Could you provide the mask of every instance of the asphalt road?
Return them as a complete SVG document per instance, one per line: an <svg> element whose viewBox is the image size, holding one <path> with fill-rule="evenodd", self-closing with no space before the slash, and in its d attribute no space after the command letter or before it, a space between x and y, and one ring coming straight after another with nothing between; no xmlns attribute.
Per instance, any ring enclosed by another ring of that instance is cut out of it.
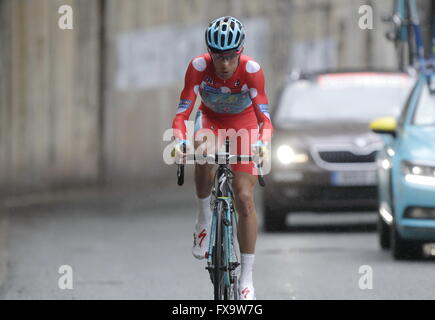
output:
<svg viewBox="0 0 435 320"><path fill-rule="evenodd" d="M2 206L3 219L0 225L0 279L0 299L212 299L212 289L204 262L195 260L191 254L192 234L195 215L193 187L189 182L183 187L163 183L147 187L118 190L88 190L43 196L8 199ZM254 278L258 299L435 299L435 260L431 258L399 262L393 260L390 253L379 249L373 225L368 223L375 221L375 214L348 214L337 216L297 215L292 222L305 225L278 234L266 234L260 231L257 244ZM58 271L64 264L70 267L72 289L60 289L58 281L66 275ZM261 227L261 197L258 197L259 222ZM339 226L343 221L355 224L352 228Z"/></svg>

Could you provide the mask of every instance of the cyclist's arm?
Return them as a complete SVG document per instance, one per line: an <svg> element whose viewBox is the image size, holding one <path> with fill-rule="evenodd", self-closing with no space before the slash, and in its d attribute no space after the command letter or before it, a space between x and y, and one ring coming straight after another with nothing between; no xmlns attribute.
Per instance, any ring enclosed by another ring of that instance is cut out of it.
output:
<svg viewBox="0 0 435 320"><path fill-rule="evenodd" d="M198 92L200 83L201 76L201 72L196 69L192 64L193 60L188 64L189 65L186 71L185 78L185 82L184 87L181 93L177 113L172 122L173 134L176 139L186 140L186 131L185 120L188 120L191 113L194 107Z"/></svg>
<svg viewBox="0 0 435 320"><path fill-rule="evenodd" d="M268 100L267 96L265 92L264 75L263 70L258 66L258 71L248 74L248 87L250 88L250 92L251 98L256 116L258 120L259 128L259 140L265 143L270 143L273 132L273 126L270 118L268 104Z"/></svg>

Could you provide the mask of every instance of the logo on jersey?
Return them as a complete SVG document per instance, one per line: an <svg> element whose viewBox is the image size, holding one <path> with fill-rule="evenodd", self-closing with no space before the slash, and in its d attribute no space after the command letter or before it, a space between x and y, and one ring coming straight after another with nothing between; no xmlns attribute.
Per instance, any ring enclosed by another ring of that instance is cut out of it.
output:
<svg viewBox="0 0 435 320"><path fill-rule="evenodd" d="M205 105L214 111L218 113L240 113L252 103L248 93L210 93L202 92L202 98Z"/></svg>
<svg viewBox="0 0 435 320"><path fill-rule="evenodd" d="M207 93L220 94L221 92L220 88L216 88L206 85L204 85L202 89L203 89L203 91Z"/></svg>
<svg viewBox="0 0 435 320"><path fill-rule="evenodd" d="M240 80L236 80L235 82L235 86L238 87L240 86Z"/></svg>
<svg viewBox="0 0 435 320"><path fill-rule="evenodd" d="M206 77L205 81L210 84L214 83L213 82L213 81L210 77Z"/></svg>
<svg viewBox="0 0 435 320"><path fill-rule="evenodd" d="M181 99L178 106L177 114L181 113L187 110L190 106L192 102L193 101L189 100Z"/></svg>

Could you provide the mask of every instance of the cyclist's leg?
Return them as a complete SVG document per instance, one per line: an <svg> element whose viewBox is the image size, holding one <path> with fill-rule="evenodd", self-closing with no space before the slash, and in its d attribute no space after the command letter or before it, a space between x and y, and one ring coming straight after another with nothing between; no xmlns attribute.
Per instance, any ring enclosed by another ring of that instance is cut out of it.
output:
<svg viewBox="0 0 435 320"><path fill-rule="evenodd" d="M212 213L210 206L210 197L213 180L213 165L207 164L199 165L201 164L195 164L194 177L196 189L197 211L194 236L194 244L192 250L192 252L195 258L200 259L205 258L209 244Z"/></svg>
<svg viewBox="0 0 435 320"><path fill-rule="evenodd" d="M254 199L254 189L257 179L257 177L246 172L240 171L234 171L233 190L234 191L235 203L236 208L239 215L238 232L238 239L241 253L253 254L255 252L255 248L257 233L257 220Z"/></svg>
<svg viewBox="0 0 435 320"><path fill-rule="evenodd" d="M252 276L253 267L255 255L255 249L257 234L257 219L254 201L254 189L258 178L256 172L253 162L247 163L238 163L231 166L234 173L233 186L235 205L239 215L239 219L237 231L241 256L241 272L239 286L241 300L248 300L255 299L255 295ZM236 129L237 133L237 154L252 154L251 146L255 141L258 134L258 126L256 117L252 114L251 116L245 116L235 123L230 124L232 128Z"/></svg>
<svg viewBox="0 0 435 320"><path fill-rule="evenodd" d="M238 237L241 254L254 254L257 232L257 221L254 200L254 188L257 181L256 171L252 161L247 163L238 163L231 166L235 176L233 182L233 186L236 208L239 215ZM241 125L233 124L237 131L238 136L235 140L237 144L236 148L238 154L252 154L251 145L256 141L252 141L258 132L258 126L255 119L247 118L245 121L240 121Z"/></svg>
<svg viewBox="0 0 435 320"><path fill-rule="evenodd" d="M236 208L239 215L238 228L237 230L240 250L241 254L241 270L239 291L241 300L250 300L255 299L255 293L252 274L255 255L254 256L257 234L257 220L253 194L255 185L258 177L250 174L251 173L240 171L234 171L235 177L233 181L233 186Z"/></svg>
<svg viewBox="0 0 435 320"><path fill-rule="evenodd" d="M206 198L210 196L213 183L213 174L214 164L201 164L195 163L194 177L197 197L201 199ZM197 143L195 143L195 151L197 148Z"/></svg>
<svg viewBox="0 0 435 320"><path fill-rule="evenodd" d="M212 217L212 213L210 207L210 196L213 183L213 170L214 164L203 164L195 163L194 177L196 190L197 202L197 216L194 235L194 244L192 250L193 255L198 259L202 259L205 258L209 243L210 228ZM210 134L208 127L211 126L210 122L203 116L201 111L198 111L195 124L195 140L194 144L195 150L200 147L207 146L207 149L211 149L214 139L208 140L206 134L204 139L198 140L198 137L201 137L203 132Z"/></svg>
<svg viewBox="0 0 435 320"><path fill-rule="evenodd" d="M214 153L215 147L215 137L218 124L217 124L206 116L201 110L198 110L195 121L195 141L194 146L196 152L200 147L203 153ZM213 183L213 172L214 164L203 164L195 163L195 182L197 197L200 198L205 198L210 196L211 190Z"/></svg>

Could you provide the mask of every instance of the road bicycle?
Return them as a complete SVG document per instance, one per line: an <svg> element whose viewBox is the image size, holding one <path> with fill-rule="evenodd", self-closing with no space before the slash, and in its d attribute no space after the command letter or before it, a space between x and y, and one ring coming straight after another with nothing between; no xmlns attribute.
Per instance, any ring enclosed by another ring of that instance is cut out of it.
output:
<svg viewBox="0 0 435 320"><path fill-rule="evenodd" d="M229 166L232 163L254 161L258 172L258 177L259 183L263 188L265 184L261 169L262 165L258 156L248 155L232 155L229 151L229 140L227 139L225 143L225 152L202 156L200 160L205 160L209 163L214 163L219 165L215 173L211 200L212 218L209 247L206 258L207 262L206 270L208 270L214 289L214 300L240 300L238 283L240 271L240 253L237 240L237 229L238 217L236 209L234 205L234 195L231 182L234 177L233 173ZM180 187L184 182L184 164L178 164L177 177ZM198 156L193 157L196 161Z"/></svg>
<svg viewBox="0 0 435 320"><path fill-rule="evenodd" d="M394 43L398 61L399 69L405 71L409 67L413 67L422 70L425 68L425 63L424 46L416 0L394 0L393 15L383 19L384 21L392 24L392 30L386 33L386 38ZM435 35L435 31L433 29L431 34Z"/></svg>

